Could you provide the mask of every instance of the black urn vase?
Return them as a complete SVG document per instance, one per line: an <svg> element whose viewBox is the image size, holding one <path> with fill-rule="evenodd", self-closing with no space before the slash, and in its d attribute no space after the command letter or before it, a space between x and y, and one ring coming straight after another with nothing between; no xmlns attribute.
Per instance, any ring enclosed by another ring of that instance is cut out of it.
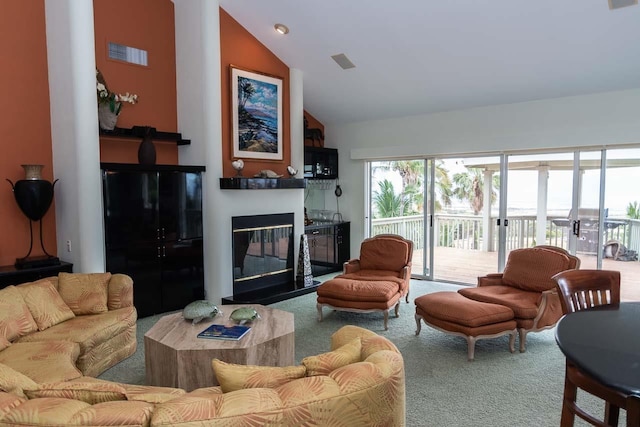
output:
<svg viewBox="0 0 640 427"><path fill-rule="evenodd" d="M35 221L41 220L48 210L53 200L54 190L54 186L57 180L52 183L45 180L39 179L37 180L20 180L12 185L15 199L20 209L30 220Z"/></svg>
<svg viewBox="0 0 640 427"><path fill-rule="evenodd" d="M25 170L25 179L17 181L15 184L10 180L6 180L11 184L15 199L20 209L30 221L30 246L29 251L25 257L16 260L16 267L26 268L30 262L38 264L37 266L46 265L51 265L51 263L59 263L59 260L49 254L44 247L42 240L42 222L40 222L40 241L42 249L46 256L36 259L29 259L33 245L32 221L40 221L44 216L48 210L53 200L54 192L54 187L58 180L51 182L41 179L41 173L42 165L22 165Z"/></svg>

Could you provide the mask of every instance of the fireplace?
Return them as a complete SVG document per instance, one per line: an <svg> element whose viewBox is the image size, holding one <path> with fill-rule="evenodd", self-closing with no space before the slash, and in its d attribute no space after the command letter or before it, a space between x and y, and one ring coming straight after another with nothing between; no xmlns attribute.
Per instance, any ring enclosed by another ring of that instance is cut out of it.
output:
<svg viewBox="0 0 640 427"><path fill-rule="evenodd" d="M294 213L289 213L232 217L233 271L233 297L223 298L223 303L268 303L288 298L287 294L296 290L294 260Z"/></svg>

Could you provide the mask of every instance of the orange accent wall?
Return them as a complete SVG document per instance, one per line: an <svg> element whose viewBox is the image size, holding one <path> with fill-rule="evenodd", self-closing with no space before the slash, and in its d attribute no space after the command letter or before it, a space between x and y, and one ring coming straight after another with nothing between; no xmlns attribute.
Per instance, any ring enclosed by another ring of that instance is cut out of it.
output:
<svg viewBox="0 0 640 427"><path fill-rule="evenodd" d="M243 172L244 176L252 176L262 169L270 169L279 174L286 175L286 168L290 163L291 159L290 142L290 112L289 67L278 58L226 12L220 8L221 59L222 129L222 144L223 176L228 177L235 175L235 171L231 165L233 151L232 149L230 100L231 96L230 79L230 65L250 71L263 73L283 78L283 106L282 110L283 118L283 161L264 161L252 159L244 159L245 167Z"/></svg>
<svg viewBox="0 0 640 427"><path fill-rule="evenodd" d="M174 9L172 0L118 0L100 1L94 0L94 16L96 64L104 76L110 90L119 93L131 92L138 95L139 101L136 105L124 104L116 126L128 128L137 125L154 127L161 131L177 132L177 112ZM100 157L102 162L138 163L137 152L139 141L101 137ZM140 66L108 58L108 41L145 50L148 56L148 67ZM155 142L158 164L178 164L178 150L175 144L164 142ZM189 135L183 135L184 139L189 139Z"/></svg>
<svg viewBox="0 0 640 427"><path fill-rule="evenodd" d="M53 181L48 78L44 1L3 0L0 18L0 27L7 36L0 38L0 47L4 59L0 68L0 129L2 133L0 163L0 265L12 265L16 258L25 256L29 249L29 222L17 205L7 179L14 182L25 177L21 164L44 164L43 179ZM52 255L56 254L55 208L53 204L43 218L43 239L46 250ZM34 223L34 245L31 256L42 255L39 240L39 224Z"/></svg>

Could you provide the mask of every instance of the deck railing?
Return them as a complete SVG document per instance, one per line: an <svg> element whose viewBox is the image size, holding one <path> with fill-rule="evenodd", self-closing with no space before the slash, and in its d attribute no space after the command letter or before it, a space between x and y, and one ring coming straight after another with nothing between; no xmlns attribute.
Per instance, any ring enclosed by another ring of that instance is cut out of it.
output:
<svg viewBox="0 0 640 427"><path fill-rule="evenodd" d="M470 215L435 214L434 219L434 237L436 246L452 247L471 250L482 250L485 236L482 217ZM566 249L571 231L569 227L555 224L554 220L567 218L548 218L546 222L545 242L536 242L536 216L510 216L507 230L506 247L507 251L514 249L534 246L538 244L543 244L561 247ZM415 249L424 249L424 219L422 215L376 219L372 221L372 235L387 233L399 234L413 241ZM626 218L607 218L620 223L614 228L605 227L603 244L611 240L621 241L627 248L640 252L640 221ZM597 244L597 231L583 230L582 236L579 240L577 250L581 252L595 252ZM498 246L498 227L496 223L496 218L490 218L492 226L488 237L490 241L489 250L494 251Z"/></svg>

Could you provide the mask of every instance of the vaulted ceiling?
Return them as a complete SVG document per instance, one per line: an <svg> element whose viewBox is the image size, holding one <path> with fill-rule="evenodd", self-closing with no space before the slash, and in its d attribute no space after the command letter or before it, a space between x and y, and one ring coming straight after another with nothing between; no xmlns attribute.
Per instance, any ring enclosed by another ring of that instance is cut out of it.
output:
<svg viewBox="0 0 640 427"><path fill-rule="evenodd" d="M220 0L220 6L290 67L304 72L304 108L326 125L363 121L602 92L640 88L640 5L611 10L606 0L243 0ZM344 70L330 56L344 53L357 67ZM276 23L285 24L291 31L282 36L273 30Z"/></svg>

